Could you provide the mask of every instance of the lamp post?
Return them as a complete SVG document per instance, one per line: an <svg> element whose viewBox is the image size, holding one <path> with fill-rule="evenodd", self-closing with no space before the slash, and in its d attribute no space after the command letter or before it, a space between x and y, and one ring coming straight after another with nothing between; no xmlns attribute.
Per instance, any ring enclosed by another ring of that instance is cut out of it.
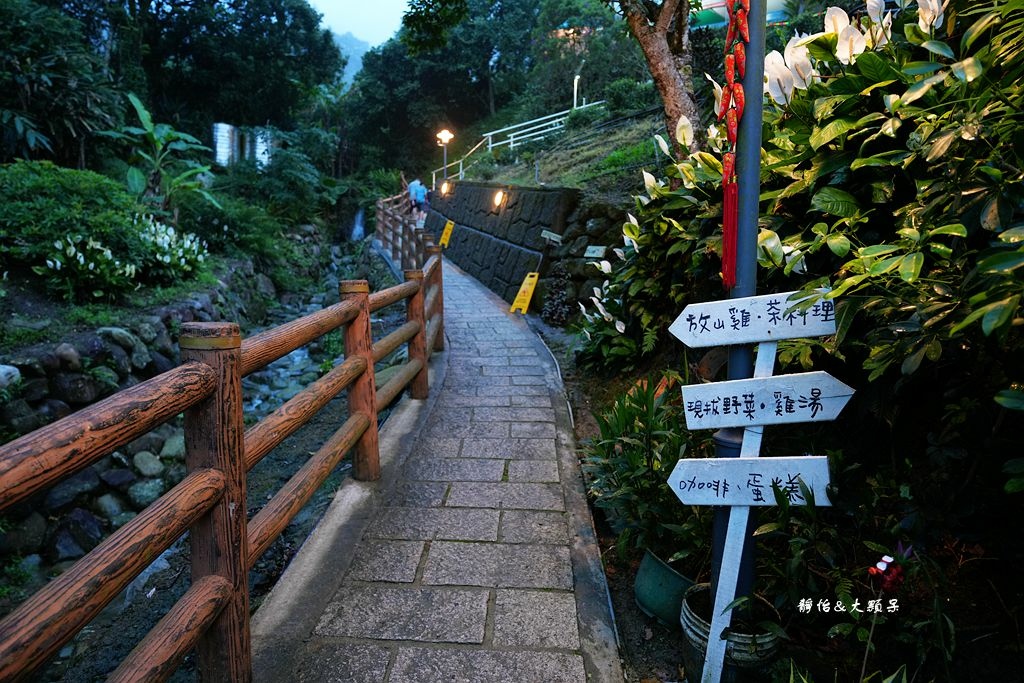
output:
<svg viewBox="0 0 1024 683"><path fill-rule="evenodd" d="M447 180L447 145L454 137L453 133L447 129L443 129L436 134L439 144L443 149L443 178Z"/></svg>

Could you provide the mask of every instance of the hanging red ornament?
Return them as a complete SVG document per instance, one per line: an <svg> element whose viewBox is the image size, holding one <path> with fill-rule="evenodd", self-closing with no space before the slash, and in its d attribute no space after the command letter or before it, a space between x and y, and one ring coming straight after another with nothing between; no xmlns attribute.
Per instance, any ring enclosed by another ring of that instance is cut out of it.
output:
<svg viewBox="0 0 1024 683"><path fill-rule="evenodd" d="M722 258L722 269L723 287L728 290L733 288L736 283L736 265L738 234L738 185L731 180L727 183L723 183L723 235Z"/></svg>
<svg viewBox="0 0 1024 683"><path fill-rule="evenodd" d="M742 119L745 106L745 99L743 87L741 83L735 83L732 87L732 101L737 113L737 119L740 120Z"/></svg>
<svg viewBox="0 0 1024 683"><path fill-rule="evenodd" d="M732 94L732 88L728 85L722 89L722 96L718 116L718 120L721 121L730 109Z"/></svg>
<svg viewBox="0 0 1024 683"><path fill-rule="evenodd" d="M726 134L728 142L735 147L737 141L738 127L738 118L736 108L730 108L726 113Z"/></svg>
<svg viewBox="0 0 1024 683"><path fill-rule="evenodd" d="M741 42L738 42L734 45L733 49L735 60L735 64L738 72L741 79L745 77L746 55L745 45Z"/></svg>
<svg viewBox="0 0 1024 683"><path fill-rule="evenodd" d="M735 21L739 35L745 43L750 43L749 33L749 29L747 11L746 9L740 9L736 11L735 17Z"/></svg>
<svg viewBox="0 0 1024 683"><path fill-rule="evenodd" d="M724 60L724 72L726 83L730 86L735 83L735 56L732 54L726 54Z"/></svg>

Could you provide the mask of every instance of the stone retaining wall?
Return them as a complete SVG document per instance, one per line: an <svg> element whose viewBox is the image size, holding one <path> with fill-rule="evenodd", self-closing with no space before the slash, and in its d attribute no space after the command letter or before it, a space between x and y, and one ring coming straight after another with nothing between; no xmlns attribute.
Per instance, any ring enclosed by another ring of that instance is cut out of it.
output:
<svg viewBox="0 0 1024 683"><path fill-rule="evenodd" d="M452 189L444 196L435 191L425 227L438 238L446 221L451 219L455 225L445 256L508 301L512 303L526 273L539 270L541 278L530 310L539 311L552 281L545 277L555 262L562 262L571 277L569 298L587 298L592 287L601 283L600 272L588 262L600 259L583 256L589 246L621 246L621 227L626 215L619 209L586 201L579 190L564 188L528 188L478 182L452 182ZM545 230L561 237L561 244L547 244L541 234ZM493 202L498 189L506 194L499 206Z"/></svg>

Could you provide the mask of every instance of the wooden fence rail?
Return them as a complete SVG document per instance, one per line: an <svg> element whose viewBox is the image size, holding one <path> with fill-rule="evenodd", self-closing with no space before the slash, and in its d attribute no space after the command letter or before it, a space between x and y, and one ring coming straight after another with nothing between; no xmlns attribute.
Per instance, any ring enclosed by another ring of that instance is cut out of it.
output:
<svg viewBox="0 0 1024 683"><path fill-rule="evenodd" d="M371 295L366 281L345 281L340 285L341 303L242 340L234 323L184 323L180 338L182 365L0 447L0 510L27 499L183 412L185 413L186 478L0 621L0 680L23 680L50 658L148 566L187 531L191 542L191 587L111 675L110 681L162 681L171 676L188 652L195 649L202 680L242 682L252 680L247 573L349 451L353 451L353 475L360 480L379 478L378 413L409 387L412 398L427 398L427 364L432 351L443 349L443 293L440 249L427 247L407 226L398 230L398 249L423 266L405 270L406 282ZM327 333L344 327L345 360L246 431L243 426L241 378ZM349 417L251 520L246 520L246 472L346 388L349 402ZM408 322L374 343L369 313L405 300ZM384 386L377 387L373 364L397 350L407 344L408 359Z"/></svg>
<svg viewBox="0 0 1024 683"><path fill-rule="evenodd" d="M423 267L428 256L427 248L432 242L432 236L417 226L412 212L407 194L400 194L395 196L383 199L377 201L376 223L375 234L384 252L402 269L417 269Z"/></svg>

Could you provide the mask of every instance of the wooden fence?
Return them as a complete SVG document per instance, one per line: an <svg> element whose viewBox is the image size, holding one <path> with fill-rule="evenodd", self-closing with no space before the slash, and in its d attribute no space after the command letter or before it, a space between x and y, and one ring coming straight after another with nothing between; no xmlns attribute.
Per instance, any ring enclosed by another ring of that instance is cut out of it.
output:
<svg viewBox="0 0 1024 683"><path fill-rule="evenodd" d="M431 237L423 228L417 227L408 196L404 193L376 201L376 223L375 234L383 250L390 256L391 260L402 268L419 268L426 257L426 247L431 241Z"/></svg>
<svg viewBox="0 0 1024 683"><path fill-rule="evenodd" d="M189 651L195 648L202 681L251 681L248 572L349 450L353 450L354 476L363 481L380 477L377 415L408 386L413 399L428 397L427 363L433 350L443 348L443 298L440 248L426 247L423 268L405 270L405 283L371 294L365 279L340 283L340 303L243 340L235 323L184 323L179 337L182 365L0 447L0 510L28 498L184 412L187 476L177 485L0 621L0 680L22 680L49 659L165 550L188 530L191 544L191 587L128 656L108 681L166 681ZM345 360L247 431L243 428L241 378L325 334L344 326ZM252 519L246 519L246 472L347 387L350 417ZM370 313L405 299L408 322L375 343L371 336ZM377 388L373 364L403 345L407 344L408 360L386 384Z"/></svg>

